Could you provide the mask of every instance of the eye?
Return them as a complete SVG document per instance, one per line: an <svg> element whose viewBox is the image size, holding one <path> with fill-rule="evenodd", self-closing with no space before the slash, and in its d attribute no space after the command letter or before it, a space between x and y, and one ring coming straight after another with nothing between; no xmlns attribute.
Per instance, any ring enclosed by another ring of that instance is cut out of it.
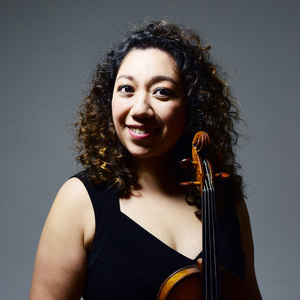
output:
<svg viewBox="0 0 300 300"><path fill-rule="evenodd" d="M133 86L132 88L130 85L120 85L122 86L118 87L117 91L120 92L124 94L133 94L134 92Z"/></svg>
<svg viewBox="0 0 300 300"><path fill-rule="evenodd" d="M174 93L169 89L167 88L157 88L154 92L154 94L158 96L160 98L161 98L165 99L174 97Z"/></svg>

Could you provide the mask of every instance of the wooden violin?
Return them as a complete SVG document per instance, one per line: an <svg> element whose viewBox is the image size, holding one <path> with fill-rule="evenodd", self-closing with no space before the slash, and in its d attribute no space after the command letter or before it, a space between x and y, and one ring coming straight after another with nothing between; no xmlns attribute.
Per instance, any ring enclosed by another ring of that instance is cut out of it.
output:
<svg viewBox="0 0 300 300"><path fill-rule="evenodd" d="M215 177L227 178L230 175L223 173L213 174L212 166L208 158L208 154L210 142L209 136L206 132L200 131L195 134L192 144L192 161L186 159L182 162L185 164L191 163L195 169L195 181L183 182L180 184L184 186L192 185L196 186L201 196L197 204L199 211L195 213L202 219L202 237L203 241L202 262L198 261L195 265L188 266L177 271L168 277L162 285L157 296L157 300L225 300L229 299L234 300L249 300L248 292L241 279L232 273L224 269L220 269L217 256L216 233L216 210L214 182Z"/></svg>

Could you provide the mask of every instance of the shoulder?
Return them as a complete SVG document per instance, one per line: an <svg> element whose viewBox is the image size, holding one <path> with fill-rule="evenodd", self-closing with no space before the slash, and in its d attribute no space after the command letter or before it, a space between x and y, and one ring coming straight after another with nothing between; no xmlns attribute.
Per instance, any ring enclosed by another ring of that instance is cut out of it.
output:
<svg viewBox="0 0 300 300"><path fill-rule="evenodd" d="M74 177L69 179L63 184L59 190L55 199L52 206L52 211L61 208L63 213L68 214L75 213L81 211L81 209L87 207L90 201L88 192L85 186L82 181Z"/></svg>
<svg viewBox="0 0 300 300"><path fill-rule="evenodd" d="M93 238L95 227L93 208L89 194L83 182L79 178L73 177L69 179L61 186L53 203L46 222L57 228L65 228L69 232L80 236L86 248L89 248Z"/></svg>
<svg viewBox="0 0 300 300"><path fill-rule="evenodd" d="M79 299L82 292L86 274L86 270L87 252L93 239L94 229L93 212L88 193L83 183L78 178L71 178L62 185L54 201L46 221L41 235L36 257L34 269L30 299Z"/></svg>
<svg viewBox="0 0 300 300"><path fill-rule="evenodd" d="M67 182L74 179L77 180L77 184L79 188L84 188L90 197L93 203L94 198L102 197L101 196L101 194L105 193L105 191L116 192L116 188L113 184L111 185L107 182L103 182L97 183L99 182L94 182L92 178L90 176L88 170L85 170L72 176ZM81 184L78 183L80 182Z"/></svg>
<svg viewBox="0 0 300 300"><path fill-rule="evenodd" d="M58 192L57 196L55 200L57 201L59 199L65 203L66 204L82 204L84 200L88 198L88 193L86 188L82 180L81 180L77 177L73 177L69 179L61 186L61 187Z"/></svg>

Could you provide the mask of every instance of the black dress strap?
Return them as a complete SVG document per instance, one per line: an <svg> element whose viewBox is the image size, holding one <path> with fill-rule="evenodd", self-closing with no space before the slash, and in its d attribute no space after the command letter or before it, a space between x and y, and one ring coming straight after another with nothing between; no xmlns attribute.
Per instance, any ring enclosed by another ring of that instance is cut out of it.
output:
<svg viewBox="0 0 300 300"><path fill-rule="evenodd" d="M88 268L91 269L93 265L94 265L112 233L116 224L119 211L119 199L114 188L110 187L106 185L101 185L97 186L92 183L90 179L87 171L83 171L73 176L81 180L87 190L91 200L93 206L95 217L96 226L94 242L89 253L89 260Z"/></svg>

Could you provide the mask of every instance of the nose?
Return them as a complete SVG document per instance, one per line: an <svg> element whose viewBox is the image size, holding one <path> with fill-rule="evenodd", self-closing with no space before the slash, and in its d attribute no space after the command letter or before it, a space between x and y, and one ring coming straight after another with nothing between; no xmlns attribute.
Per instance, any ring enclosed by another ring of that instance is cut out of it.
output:
<svg viewBox="0 0 300 300"><path fill-rule="evenodd" d="M153 116L154 114L154 112L151 105L151 102L147 93L140 93L142 94L137 94L135 99L134 100L130 111L130 115L133 117L140 118L148 118Z"/></svg>

